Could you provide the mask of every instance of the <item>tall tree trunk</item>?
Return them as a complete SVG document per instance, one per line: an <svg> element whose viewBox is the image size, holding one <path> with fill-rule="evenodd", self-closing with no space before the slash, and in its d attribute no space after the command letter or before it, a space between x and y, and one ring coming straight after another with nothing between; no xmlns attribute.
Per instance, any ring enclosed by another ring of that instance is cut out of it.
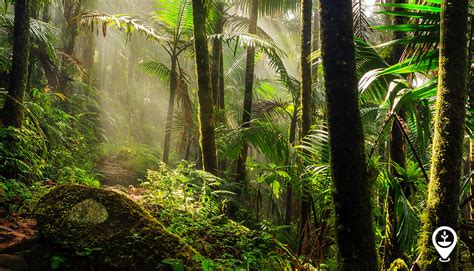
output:
<svg viewBox="0 0 474 271"><path fill-rule="evenodd" d="M292 181L288 181L286 188L286 194L285 221L285 225L290 225L291 223L292 218L293 200L293 186L291 182ZM290 125L289 136L289 141L293 146L296 140L296 133L298 118L298 113L297 106L295 106L295 109L292 116Z"/></svg>
<svg viewBox="0 0 474 271"><path fill-rule="evenodd" d="M205 2L207 0L192 0L193 10L194 36L194 41L196 56L196 64L198 79L199 118L200 122L200 142L203 161L204 170L211 173L216 174L217 165L215 137L214 114L214 108L213 103L209 69L209 58L206 28L206 21L207 11Z"/></svg>
<svg viewBox="0 0 474 271"><path fill-rule="evenodd" d="M312 49L312 0L301 0L301 8L302 12L301 23L301 53L300 57L301 81L301 88L300 92L302 108L301 121L301 139L308 135L311 127L312 97L312 73L311 66L309 59ZM299 253L306 255L311 251L309 239L311 230L311 212L310 199L311 195L310 187L305 181L303 184L303 194L301 204L301 212L299 248Z"/></svg>
<svg viewBox="0 0 474 271"><path fill-rule="evenodd" d="M421 262L422 270L457 270L457 249L451 254L449 263L442 263L438 261L439 257L431 242L431 236L435 229L441 226L448 226L458 231L459 202L465 116L465 106L467 94L467 32L468 0L447 0L442 2L440 44L439 75L438 90L436 99L433 149L430 181L428 189L428 197L426 213L423 217L423 228L421 248L422 257Z"/></svg>
<svg viewBox="0 0 474 271"><path fill-rule="evenodd" d="M394 188L389 186L386 199L385 208L386 216L385 235L383 261L383 267L388 268L393 261L402 257L397 236L398 223L396 213L396 197ZM393 120L390 135L389 147L390 159L392 165L389 169L392 178L398 178L402 177L397 173L394 163L398 164L400 167L405 168L406 161L405 142L402 129L397 121ZM391 50L389 62L392 65L398 63L403 54L404 49L404 45L395 45ZM406 17L399 16L395 16L392 21L392 25L400 25L406 23ZM395 31L393 35L393 39L401 39L406 37L406 32ZM403 121L405 117L405 112L403 108L401 108L398 113L398 118ZM392 2L399 4L406 3L406 0L393 0ZM395 11L399 11L404 10L399 8L395 8ZM392 185L398 185L395 181ZM406 193L407 198L410 196Z"/></svg>
<svg viewBox="0 0 474 271"><path fill-rule="evenodd" d="M218 116L219 120L222 125L226 125L225 103L225 86L224 73L224 69L223 52L221 52L221 57L219 63L219 96L219 112ZM227 160L225 159L220 158L219 161L219 169L222 173L226 171L227 169Z"/></svg>
<svg viewBox="0 0 474 271"><path fill-rule="evenodd" d="M242 124L242 128L246 128L250 127L251 115L252 108L253 88L254 79L255 57L255 47L250 45L247 49L246 70L245 82L244 103L243 107ZM236 181L241 185L240 189L236 192L239 197L245 188L246 176L246 163L248 152L248 146L246 142L244 142L243 147L237 161L236 172ZM259 0L251 0L249 31L248 29L249 34L256 34L257 27L258 13Z"/></svg>
<svg viewBox="0 0 474 271"><path fill-rule="evenodd" d="M383 263L383 267L388 268L393 261L402 257L398 240L397 235L398 222L396 214L396 191L394 186L398 186L398 178L402 177L396 171L395 163L399 165L400 167L405 168L406 160L405 144L403 132L403 127L400 127L399 122L394 120L391 127L389 144L390 160L392 164L389 169L392 180L393 181L389 187L387 193L385 205L385 212L386 218ZM397 117L401 119L404 117L404 113L402 109Z"/></svg>
<svg viewBox="0 0 474 271"><path fill-rule="evenodd" d="M222 57L222 41L216 37L213 41L212 51L211 68L211 80L213 100L215 109L219 107L219 86L220 82L219 78L220 74L220 61ZM223 3L218 1L219 17L216 23L216 29L215 34L219 34L223 33Z"/></svg>
<svg viewBox="0 0 474 271"><path fill-rule="evenodd" d="M22 127L24 116L24 97L28 75L28 65L30 49L30 36L29 32L30 22L30 0L17 0L14 9L15 14L14 25L12 66L9 77L8 94L6 98L4 106L2 110L2 123L4 127L12 126L18 128Z"/></svg>
<svg viewBox="0 0 474 271"><path fill-rule="evenodd" d="M313 25L312 44L312 51L316 51L320 49L320 25L319 4L319 0L314 0L313 5L313 14L314 12L313 21ZM317 82L318 76L318 65L314 65L314 62L312 65L312 76L313 82Z"/></svg>
<svg viewBox="0 0 474 271"><path fill-rule="evenodd" d="M167 116L165 128L165 136L163 148L163 162L168 164L169 160L169 156L171 139L171 132L173 120L174 108L175 99L177 84L178 77L177 70L177 56L171 56L171 70L169 88L169 94L170 92L169 100Z"/></svg>
<svg viewBox="0 0 474 271"><path fill-rule="evenodd" d="M336 217L336 240L338 248L338 270L378 270L377 257L373 224L370 187L368 179L365 159L363 130L358 105L357 81L355 69L355 51L353 39L352 18L352 4L350 0L320 0L321 20L322 56L325 74L326 99L328 114L328 125L330 141L331 172L335 187L334 202Z"/></svg>
<svg viewBox="0 0 474 271"><path fill-rule="evenodd" d="M76 45L76 40L79 33L79 26L76 18L81 12L82 5L82 1L65 1L64 12L64 18L66 22L67 26L67 34L65 48L65 53L72 56L74 53Z"/></svg>
<svg viewBox="0 0 474 271"><path fill-rule="evenodd" d="M223 92L224 85L223 78L223 63L223 50L222 41L216 38L213 42L212 50L211 71L211 79L213 98L214 107L216 110L216 123L220 125L224 124L223 110L224 98L220 96L225 94ZM224 23L224 2L218 2L217 7L219 11L219 17L216 23L216 29L215 34L219 34L223 33ZM218 163L218 168L221 173L225 170L226 166L226 161L219 156Z"/></svg>

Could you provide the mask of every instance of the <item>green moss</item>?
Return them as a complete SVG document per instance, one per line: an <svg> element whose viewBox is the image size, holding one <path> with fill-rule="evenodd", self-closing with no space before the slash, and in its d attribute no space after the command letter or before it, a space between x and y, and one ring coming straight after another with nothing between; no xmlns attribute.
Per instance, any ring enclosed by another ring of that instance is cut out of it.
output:
<svg viewBox="0 0 474 271"><path fill-rule="evenodd" d="M390 266L388 270L389 271L408 271L409 269L406 263L401 259L396 259Z"/></svg>
<svg viewBox="0 0 474 271"><path fill-rule="evenodd" d="M69 251L83 251L95 249L96 257L101 263L112 268L121 269L128 269L132 267L140 267L139 270L154 270L161 267L163 259L178 259L188 266L197 266L192 257L199 255L195 250L186 244L177 236L167 231L162 224L155 219L137 204L124 195L112 191L75 185L69 186L59 186L53 189L40 200L36 212L40 236L44 240L58 245L62 248ZM99 208L100 217L92 219L74 219L76 210L82 204L81 211L89 216L95 212L89 208L95 209L99 206L105 207L107 215ZM83 207L84 202L91 202L95 204L86 204L88 208Z"/></svg>

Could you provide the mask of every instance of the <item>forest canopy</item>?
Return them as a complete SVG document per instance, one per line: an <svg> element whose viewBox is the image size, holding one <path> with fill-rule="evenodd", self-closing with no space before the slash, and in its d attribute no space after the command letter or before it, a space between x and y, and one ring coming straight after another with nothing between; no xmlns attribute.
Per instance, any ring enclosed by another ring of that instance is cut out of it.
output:
<svg viewBox="0 0 474 271"><path fill-rule="evenodd" d="M474 5L466 0L39 0L4 0L0 11L0 270L287 270L474 270L474 74L473 55ZM438 252L449 244L449 253Z"/></svg>

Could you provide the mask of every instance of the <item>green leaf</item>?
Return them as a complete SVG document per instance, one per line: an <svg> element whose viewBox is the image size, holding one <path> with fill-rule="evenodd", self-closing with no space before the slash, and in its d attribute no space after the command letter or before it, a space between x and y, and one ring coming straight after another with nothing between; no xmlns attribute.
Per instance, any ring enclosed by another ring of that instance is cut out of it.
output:
<svg viewBox="0 0 474 271"><path fill-rule="evenodd" d="M271 185L272 191L274 195L277 199L279 198L280 190L280 182L276 180L271 183Z"/></svg>
<svg viewBox="0 0 474 271"><path fill-rule="evenodd" d="M439 25L437 24L402 24L398 25L392 25L374 26L373 28L377 30L384 31L391 31L404 32L425 31L439 31Z"/></svg>
<svg viewBox="0 0 474 271"><path fill-rule="evenodd" d="M439 7L424 5L412 4L392 3L386 3L384 4L379 4L378 6L386 7L390 7L406 9L413 10L424 11L428 11L436 13L440 13L441 12L441 8Z"/></svg>

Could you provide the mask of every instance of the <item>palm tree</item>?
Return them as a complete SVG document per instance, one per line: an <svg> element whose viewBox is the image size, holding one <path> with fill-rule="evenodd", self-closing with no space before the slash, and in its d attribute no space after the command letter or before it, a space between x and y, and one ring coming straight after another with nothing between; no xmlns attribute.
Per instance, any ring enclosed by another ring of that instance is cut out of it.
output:
<svg viewBox="0 0 474 271"><path fill-rule="evenodd" d="M207 13L205 0L192 0L193 10L194 38L196 60L196 66L198 77L199 116L200 124L200 141L204 169L211 173L216 174L217 165L216 152L214 114L214 106L210 79L209 66L209 57L206 27L206 19Z"/></svg>
<svg viewBox="0 0 474 271"><path fill-rule="evenodd" d="M13 50L12 67L10 73L10 78L8 88L8 93L2 112L2 125L6 127L11 126L18 128L22 127L24 116L24 110L23 105L28 73L28 65L30 50L30 1L26 0L19 0L15 2L15 14L13 38Z"/></svg>
<svg viewBox="0 0 474 271"><path fill-rule="evenodd" d="M179 59L181 54L192 47L192 13L191 2L188 0L159 0L156 10L153 15L154 22L156 27L152 27L137 19L132 19L128 16L116 16L99 13L95 13L87 14L82 16L82 24L89 25L94 22L98 22L106 26L111 24L129 33L133 31L137 31L158 42L167 53L170 60L170 65L160 64L161 67L165 67L169 72L169 99L165 129L165 135L163 147L163 162L168 163L170 150L175 100L178 85Z"/></svg>
<svg viewBox="0 0 474 271"><path fill-rule="evenodd" d="M441 10L441 28L438 93L437 92L432 161L426 214L423 218L422 255L421 264L424 270L457 270L457 260L456 251L450 256L451 260L448 265L438 262L439 257L431 243L431 235L435 229L441 226L448 226L456 230L458 229L459 199L465 117L465 107L467 92L467 36L468 0L448 0L442 2Z"/></svg>
<svg viewBox="0 0 474 271"><path fill-rule="evenodd" d="M321 30L322 56L325 75L326 99L328 114L328 125L330 140L331 169L333 181L335 186L334 199L337 226L336 233L339 261L338 265L339 270L378 270L377 257L373 224L370 190L365 160L363 130L358 105L356 72L355 63L355 51L353 39L352 18L352 2L348 0L321 0Z"/></svg>
<svg viewBox="0 0 474 271"><path fill-rule="evenodd" d="M301 54L300 58L301 80L301 88L300 92L301 102L301 138L303 138L309 134L311 126L312 100L312 68L309 59L312 49L312 0L302 0L301 3ZM308 238L311 230L310 224L311 224L310 216L311 212L310 199L311 195L308 187L305 184L303 188L304 191L301 203L300 248L299 246L300 253L305 253L307 243L303 241Z"/></svg>
<svg viewBox="0 0 474 271"><path fill-rule="evenodd" d="M253 86L254 78L255 50L255 46L249 46L247 49L246 72L245 75L245 83L244 102L242 120L242 128L246 128L250 127L251 114L252 108ZM246 178L246 168L245 164L247 159L248 146L244 141L243 147L237 161L236 170L236 180L241 186L237 193L239 196L244 188L244 182ZM249 34L253 35L257 34L257 26L258 14L259 0L251 0L250 15L249 21L250 20L248 32Z"/></svg>
<svg viewBox="0 0 474 271"><path fill-rule="evenodd" d="M396 193L394 188L389 186L387 193L386 204L386 216L385 239L383 260L382 262L384 267L389 267L392 262L398 258L401 258L400 248L397 236L398 223L396 213ZM391 166L390 170L392 177L396 180L402 177L397 172L395 164L404 170L406 162L405 142L402 129L403 129L398 121L393 121L390 132L389 149ZM391 49L389 57L389 63L393 65L397 64L402 56L405 46L400 44L395 44ZM406 23L406 17L400 16L394 16L392 25L401 25ZM401 31L394 31L393 38L395 40L406 38L406 33ZM404 123L405 117L405 110L401 107L397 113L399 119ZM406 0L395 0L394 3L401 4L406 4ZM394 10L396 12L401 11L401 8L396 7ZM408 198L408 194L404 195Z"/></svg>

